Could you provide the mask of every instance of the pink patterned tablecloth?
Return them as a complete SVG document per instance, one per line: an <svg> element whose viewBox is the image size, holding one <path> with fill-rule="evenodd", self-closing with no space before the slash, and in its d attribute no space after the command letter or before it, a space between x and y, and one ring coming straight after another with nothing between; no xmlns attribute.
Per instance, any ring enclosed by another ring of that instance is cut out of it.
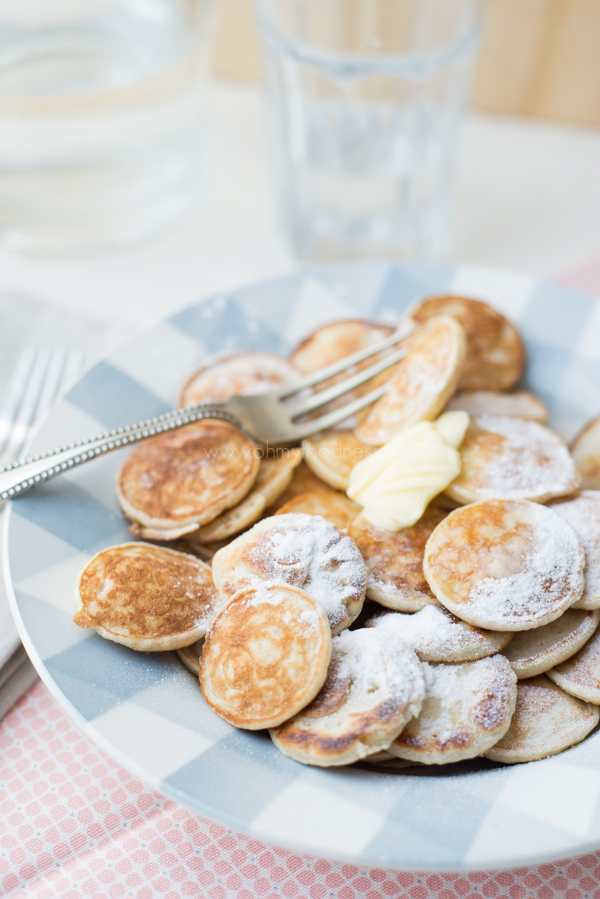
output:
<svg viewBox="0 0 600 899"><path fill-rule="evenodd" d="M241 836L189 812L147 788L98 749L72 723L43 685L38 682L0 723L0 895L18 899L108 899L320 899L495 899L600 899L600 852L563 862L498 872L428 874L365 868L303 856ZM600 294L600 258L559 278L564 283L588 293Z"/></svg>

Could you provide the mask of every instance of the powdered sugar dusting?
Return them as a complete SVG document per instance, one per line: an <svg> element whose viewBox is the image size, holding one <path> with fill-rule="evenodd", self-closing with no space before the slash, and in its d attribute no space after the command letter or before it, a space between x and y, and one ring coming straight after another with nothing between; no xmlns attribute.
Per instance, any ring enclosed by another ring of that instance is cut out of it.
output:
<svg viewBox="0 0 600 899"><path fill-rule="evenodd" d="M507 660L501 654L487 658L456 665L422 663L426 686L425 700L419 718L409 723L395 743L403 757L418 759L420 752L426 761L448 762L476 756L491 746L508 729L516 698L516 677Z"/></svg>
<svg viewBox="0 0 600 899"><path fill-rule="evenodd" d="M499 646L504 645L498 635L483 631L464 622L443 607L430 605L415 613L411 614L391 612L376 616L367 622L367 627L373 627L385 632L411 646L420 658L426 661L462 661L471 654L471 659L494 653Z"/></svg>
<svg viewBox="0 0 600 899"><path fill-rule="evenodd" d="M584 583L584 553L574 530L562 519L551 510L531 503L530 514L533 526L533 544L530 551L524 553L521 570L506 577L486 577L471 587L468 597L472 616L483 626L498 630L513 625L533 626L537 622L543 623L558 615L581 596Z"/></svg>
<svg viewBox="0 0 600 899"><path fill-rule="evenodd" d="M482 475L482 484L477 486L477 494L480 499L493 498L534 498L564 494L576 488L579 481L574 463L565 444L551 431L536 422L516 417L484 414L474 419L474 425L479 429L504 437L506 441L498 455L486 462ZM468 470L464 476L468 478Z"/></svg>
<svg viewBox="0 0 600 899"><path fill-rule="evenodd" d="M557 502L552 505L552 509L566 521L575 530L584 549L586 558L585 577L585 587L581 602L600 606L600 491L589 490L572 499Z"/></svg>
<svg viewBox="0 0 600 899"><path fill-rule="evenodd" d="M260 539L250 544L244 554L245 561L261 573L261 579L269 582L290 584L301 588L322 605L332 627L342 623L347 616L347 605L363 601L366 588L367 573L364 561L355 543L347 536L343 535L329 522L320 516L290 513L272 518L272 526L263 532Z"/></svg>

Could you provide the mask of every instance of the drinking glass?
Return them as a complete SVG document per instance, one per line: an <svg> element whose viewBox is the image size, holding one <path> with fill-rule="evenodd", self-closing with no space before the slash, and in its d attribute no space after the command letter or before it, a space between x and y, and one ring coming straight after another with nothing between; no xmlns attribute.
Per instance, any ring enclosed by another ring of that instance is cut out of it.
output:
<svg viewBox="0 0 600 899"><path fill-rule="evenodd" d="M481 26L481 0L256 0L256 14L264 51L264 67L275 189L283 222L300 257L318 259L382 256L431 259L443 254L447 242L453 166L458 128L469 92L471 70Z"/></svg>
<svg viewBox="0 0 600 899"><path fill-rule="evenodd" d="M204 39L212 0L0 0L0 247L21 250L48 251L85 250L134 242L172 223L193 203L202 183L202 131L201 98Z"/></svg>

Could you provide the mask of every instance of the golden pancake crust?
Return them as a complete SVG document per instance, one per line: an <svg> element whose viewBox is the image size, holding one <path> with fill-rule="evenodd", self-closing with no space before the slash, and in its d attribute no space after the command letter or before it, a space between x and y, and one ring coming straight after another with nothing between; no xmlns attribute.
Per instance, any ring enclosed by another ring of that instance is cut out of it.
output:
<svg viewBox="0 0 600 899"><path fill-rule="evenodd" d="M597 707L581 701L569 695L555 685L543 674L531 679L520 681L517 688L517 700L516 709L509 729L499 742L485 753L487 758L509 764L533 761L556 754L581 741L598 724L600 712Z"/></svg>
<svg viewBox="0 0 600 899"><path fill-rule="evenodd" d="M295 467L301 462L302 452L299 448L289 450L285 449L277 456L262 458L258 475L250 492L235 506L225 512L190 536L188 542L193 545L197 543L210 543L223 540L246 529L258 521L268 506L275 502L290 484Z"/></svg>
<svg viewBox="0 0 600 899"><path fill-rule="evenodd" d="M371 630L358 629L353 631L345 631L332 640L332 659L325 684L315 700L295 717L270 733L274 743L283 754L306 764L321 766L346 765L385 749L410 719L419 713L425 690L423 677L418 659L412 650L381 633Z"/></svg>
<svg viewBox="0 0 600 899"><path fill-rule="evenodd" d="M81 575L78 588L81 607L74 617L75 623L82 627L95 629L101 636L139 651L166 651L190 645L202 637L220 603L209 566L185 553L142 543L130 543L106 549L92 559Z"/></svg>
<svg viewBox="0 0 600 899"><path fill-rule="evenodd" d="M445 491L451 498L463 504L493 498L516 499L528 499L539 502L571 493L579 487L580 476L565 444L553 431L536 422L517 417L489 415L481 415L472 420L460 449L462 465L461 472Z"/></svg>
<svg viewBox="0 0 600 899"><path fill-rule="evenodd" d="M285 386L293 384L300 376L298 369L285 358L269 353L248 352L228 355L201 367L189 378L182 390L179 400L180 407L196 404L222 403L231 396L249 395L275 391Z"/></svg>
<svg viewBox="0 0 600 899"><path fill-rule="evenodd" d="M385 443L402 430L421 421L434 420L444 408L454 393L463 369L465 350L464 331L455 320L447 316L441 316L426 323L420 331L406 340L405 345L409 350L409 354L397 364L390 379L390 387L387 393L375 403L369 413L356 429L356 436L366 444L379 446Z"/></svg>
<svg viewBox="0 0 600 899"><path fill-rule="evenodd" d="M435 528L446 516L446 511L430 506L418 523L394 533L374 526L361 513L351 522L348 533L358 547L365 561L368 570L367 597L390 609L407 612L417 611L429 604L439 604L427 582L423 570L423 560L426 543Z"/></svg>
<svg viewBox="0 0 600 899"><path fill-rule="evenodd" d="M349 537L342 534L329 522L319 516L290 513L264 519L214 555L212 568L216 586L224 596L231 596L239 590L265 581L291 584L304 590L325 608L333 633L338 633L350 625L361 611L365 595L367 575L364 562L357 547Z"/></svg>
<svg viewBox="0 0 600 899"><path fill-rule="evenodd" d="M145 527L164 532L163 539L171 539L169 534L179 534L181 526L195 528L210 521L239 502L252 488L261 464L252 440L228 422L206 419L144 440L131 453L121 468L117 483L117 496L124 512L129 518Z"/></svg>
<svg viewBox="0 0 600 899"><path fill-rule="evenodd" d="M491 500L456 509L436 527L426 545L424 560L425 577L438 600L457 616L474 625L492 630L515 631L526 630L551 622L582 595L584 583L584 552L574 530L551 509L525 500Z"/></svg>
<svg viewBox="0 0 600 899"><path fill-rule="evenodd" d="M355 465L367 456L372 449L358 439L353 431L335 430L322 432L303 441L303 453L306 465L312 470L315 475L327 484L337 490L346 491L349 485L350 474Z"/></svg>
<svg viewBox="0 0 600 899"><path fill-rule="evenodd" d="M525 363L525 351L523 343L517 330L505 317L486 303L474 299L457 296L428 297L409 313L416 322L424 324L434 316L447 315L456 319L465 330L467 347L465 364L460 383L460 390L507 390L521 378Z"/></svg>
<svg viewBox="0 0 600 899"><path fill-rule="evenodd" d="M321 516L332 523L340 532L347 533L348 525L360 511L360 506L348 498L345 494L334 492L319 491L319 492L301 494L281 507L276 514L298 513Z"/></svg>
<svg viewBox="0 0 600 899"><path fill-rule="evenodd" d="M409 722L399 736L390 746L390 752L406 760L428 764L444 764L476 757L494 745L508 730L515 707L517 695L517 679L508 662L501 654L475 661L449 665L441 663L436 665L423 663L426 687L425 697L419 717Z"/></svg>
<svg viewBox="0 0 600 899"><path fill-rule="evenodd" d="M241 591L234 595L215 617L206 638L200 662L200 685L206 701L223 718L237 727L253 730L276 726L296 714L314 698L324 684L331 655L331 634L327 618L321 606L303 591L289 585L261 585Z"/></svg>
<svg viewBox="0 0 600 899"><path fill-rule="evenodd" d="M320 327L296 347L290 355L291 362L302 372L308 374L318 370L371 345L392 334L394 330L392 326L360 319L339 321Z"/></svg>
<svg viewBox="0 0 600 899"><path fill-rule="evenodd" d="M312 492L334 492L332 488L315 475L308 467L303 460L294 470L291 482L289 486L284 492L269 508L265 510L265 517L271 517L289 501L302 494Z"/></svg>

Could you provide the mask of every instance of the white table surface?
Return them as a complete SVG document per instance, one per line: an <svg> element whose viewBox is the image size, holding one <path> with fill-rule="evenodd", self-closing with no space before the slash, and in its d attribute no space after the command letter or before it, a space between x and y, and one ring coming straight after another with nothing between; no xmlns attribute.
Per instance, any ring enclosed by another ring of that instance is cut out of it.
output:
<svg viewBox="0 0 600 899"><path fill-rule="evenodd" d="M45 300L59 308L130 326L156 320L207 294L291 271L297 266L274 215L270 196L262 98L258 86L222 82L212 85L208 99L207 124L209 139L209 191L199 212L168 235L127 250L83 256L41 257L0 253L0 287L15 289ZM464 126L459 166L452 260L506 267L545 277L576 264L600 251L600 130L590 130L494 116L471 115Z"/></svg>

